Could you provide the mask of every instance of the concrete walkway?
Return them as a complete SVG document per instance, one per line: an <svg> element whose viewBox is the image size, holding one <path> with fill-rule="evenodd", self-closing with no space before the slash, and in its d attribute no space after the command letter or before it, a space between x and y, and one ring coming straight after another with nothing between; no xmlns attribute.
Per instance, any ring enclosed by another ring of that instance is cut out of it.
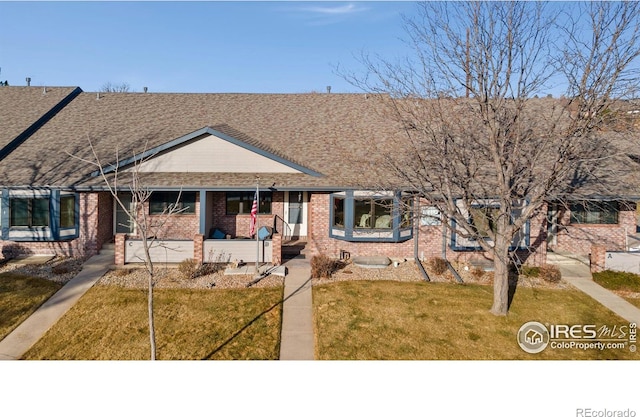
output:
<svg viewBox="0 0 640 417"><path fill-rule="evenodd" d="M106 272L111 264L113 264L114 255L112 251L106 251L92 257L84 263L81 272L66 284L30 316L0 342L0 360L11 360L20 359L28 350L32 346L84 295Z"/></svg>
<svg viewBox="0 0 640 417"><path fill-rule="evenodd" d="M552 253L548 253L548 263L558 265L563 279L578 289L591 297L607 308L627 321L635 323L640 323L640 310L636 307L621 297L594 282L589 267L588 260L578 257L574 257L569 254Z"/></svg>
<svg viewBox="0 0 640 417"><path fill-rule="evenodd" d="M315 359L312 303L311 272L309 261L301 257L297 257L285 263L289 273L285 276L283 313L281 335L280 360L311 360Z"/></svg>

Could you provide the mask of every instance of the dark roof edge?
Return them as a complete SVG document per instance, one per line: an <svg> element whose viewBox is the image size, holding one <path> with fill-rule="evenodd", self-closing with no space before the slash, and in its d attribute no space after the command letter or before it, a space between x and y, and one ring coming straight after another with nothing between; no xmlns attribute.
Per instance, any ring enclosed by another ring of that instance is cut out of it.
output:
<svg viewBox="0 0 640 417"><path fill-rule="evenodd" d="M209 134L215 136L233 144L297 170L314 177L322 177L322 174L281 157L271 152L267 151L238 139L232 137L210 127L205 127L148 150L138 155L122 160L116 165L107 167L103 170L105 174L112 172L120 168L154 156L159 153L167 150L196 138L205 134ZM96 170L91 173L92 177L100 175L100 171Z"/></svg>
<svg viewBox="0 0 640 417"><path fill-rule="evenodd" d="M75 89L42 116L36 121L0 150L0 162L26 141L30 137L34 134L57 114L82 92L81 87L76 87Z"/></svg>

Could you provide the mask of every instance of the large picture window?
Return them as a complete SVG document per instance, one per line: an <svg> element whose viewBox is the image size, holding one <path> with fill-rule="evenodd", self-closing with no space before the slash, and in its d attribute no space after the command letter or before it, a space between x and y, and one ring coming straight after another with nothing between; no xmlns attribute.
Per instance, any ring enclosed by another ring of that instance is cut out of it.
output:
<svg viewBox="0 0 640 417"><path fill-rule="evenodd" d="M390 229L392 226L392 218L393 200L363 199L354 199L354 229Z"/></svg>
<svg viewBox="0 0 640 417"><path fill-rule="evenodd" d="M255 194L254 190L247 192L226 192L226 214L230 215L241 214L250 214ZM261 191L259 195L260 200L258 206L259 214L271 214L272 197L272 193L267 191L263 192Z"/></svg>
<svg viewBox="0 0 640 417"><path fill-rule="evenodd" d="M617 202L587 202L571 204L570 209L571 213L570 222L573 224L617 224L618 222L619 207Z"/></svg>
<svg viewBox="0 0 640 417"><path fill-rule="evenodd" d="M496 221L499 214L499 208L494 206L481 206L479 207L472 207L469 209L470 221L477 231L480 237L484 238L488 238L491 234L495 235L497 228Z"/></svg>
<svg viewBox="0 0 640 417"><path fill-rule="evenodd" d="M412 196L397 192L390 192L378 193L365 190L360 191L345 191L332 194L330 198L330 237L342 240L356 242L401 242L412 238L413 232L413 201Z"/></svg>
<svg viewBox="0 0 640 417"><path fill-rule="evenodd" d="M190 191L176 192L178 191L164 192L156 191L151 194L149 202L149 213L153 215L162 214L172 209L179 212L181 214L195 214L196 192Z"/></svg>
<svg viewBox="0 0 640 417"><path fill-rule="evenodd" d="M45 227L49 226L49 198L13 198L10 201L10 227Z"/></svg>

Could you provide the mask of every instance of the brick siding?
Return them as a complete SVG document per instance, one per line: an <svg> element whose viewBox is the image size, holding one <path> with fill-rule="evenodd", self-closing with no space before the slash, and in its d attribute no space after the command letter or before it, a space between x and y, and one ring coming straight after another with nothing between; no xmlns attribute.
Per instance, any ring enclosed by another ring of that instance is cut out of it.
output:
<svg viewBox="0 0 640 417"><path fill-rule="evenodd" d="M330 193L312 193L310 201L310 213L311 223L308 248L311 255L324 254L335 258L339 257L341 251L349 252L350 256L383 256L394 258L412 259L414 255L414 238L404 242L349 242L329 237L330 221ZM532 249L527 251L518 251L518 256L525 264L540 265L546 262L546 221L543 215L530 221L530 240ZM443 226L420 226L418 234L418 258L427 260L433 257L442 257L443 241ZM448 239L446 243L446 256L448 260L466 263L476 260L488 259L486 254L481 251L455 251L450 248Z"/></svg>
<svg viewBox="0 0 640 417"><path fill-rule="evenodd" d="M570 224L570 213L566 210L558 217L559 229L557 235L557 243L552 247L555 250L582 255L587 255L591 253L591 249L593 245L601 246L611 251L622 250L626 250L627 238L627 233L635 233L636 227L636 207L635 203L629 203L619 212L618 219L618 224L609 225L603 224Z"/></svg>
<svg viewBox="0 0 640 417"><path fill-rule="evenodd" d="M112 229L113 207L110 193L81 193L79 197L80 208L79 223L79 238L67 241L45 242L24 242L0 241L0 250L5 258L17 256L34 254L39 255L55 255L69 257L78 257L91 256L98 253L103 244L112 240Z"/></svg>

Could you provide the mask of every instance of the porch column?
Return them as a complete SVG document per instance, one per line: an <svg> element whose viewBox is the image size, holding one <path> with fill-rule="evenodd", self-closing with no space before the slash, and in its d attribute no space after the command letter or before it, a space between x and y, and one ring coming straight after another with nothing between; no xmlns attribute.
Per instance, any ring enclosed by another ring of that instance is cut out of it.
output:
<svg viewBox="0 0 640 417"><path fill-rule="evenodd" d="M199 206L200 211L199 222L199 233L206 236L208 232L206 229L207 221L207 201L206 194L207 196L206 190L199 190L199 201L200 199Z"/></svg>
<svg viewBox="0 0 640 417"><path fill-rule="evenodd" d="M115 265L121 266L125 264L125 249L126 233L117 233L115 236Z"/></svg>
<svg viewBox="0 0 640 417"><path fill-rule="evenodd" d="M604 246L596 245L591 245L590 264L590 268L592 273L601 272L605 269L605 265L606 249Z"/></svg>
<svg viewBox="0 0 640 417"><path fill-rule="evenodd" d="M194 258L195 262L199 265L203 265L204 235L202 234L196 234L194 237Z"/></svg>
<svg viewBox="0 0 640 417"><path fill-rule="evenodd" d="M282 261L282 235L279 233L273 233L272 238L272 264L275 266L281 265Z"/></svg>

